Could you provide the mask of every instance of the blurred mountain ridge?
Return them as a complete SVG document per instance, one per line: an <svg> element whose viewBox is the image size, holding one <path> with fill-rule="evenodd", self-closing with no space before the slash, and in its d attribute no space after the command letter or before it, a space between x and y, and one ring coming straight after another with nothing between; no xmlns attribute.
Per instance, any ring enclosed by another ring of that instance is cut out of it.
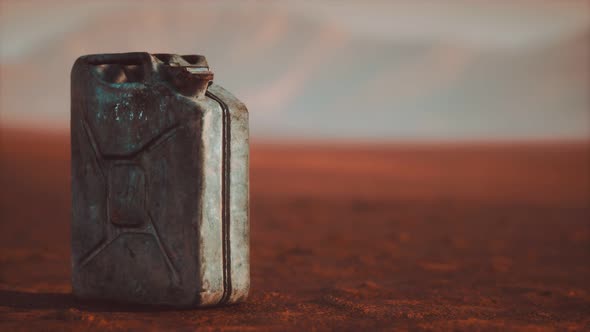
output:
<svg viewBox="0 0 590 332"><path fill-rule="evenodd" d="M33 126L67 128L69 120L69 71L76 58L81 54L138 51L205 54L215 74L215 80L244 101L251 111L252 137L263 139L436 140L590 139L590 24L582 3L556 4L521 2L490 5L479 2L445 1L449 5L402 2L335 3L235 2L176 2L172 5L159 1L95 3L59 1L48 4L38 1L19 4L2 1L0 63L0 120L3 126Z"/></svg>

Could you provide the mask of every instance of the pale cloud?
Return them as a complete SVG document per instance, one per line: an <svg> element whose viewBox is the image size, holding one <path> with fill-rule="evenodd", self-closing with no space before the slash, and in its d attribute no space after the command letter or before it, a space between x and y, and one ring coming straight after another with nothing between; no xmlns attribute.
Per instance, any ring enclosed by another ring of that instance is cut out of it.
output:
<svg viewBox="0 0 590 332"><path fill-rule="evenodd" d="M517 50L543 46L590 30L590 4L586 1L475 1L457 0L435 1L405 1L296 1L282 4L302 15L318 21L332 23L344 29L356 37L387 42L424 43L445 43L491 50Z"/></svg>
<svg viewBox="0 0 590 332"><path fill-rule="evenodd" d="M266 113L277 112L281 110L300 94L306 83L313 78L317 69L331 57L336 55L339 49L346 42L346 38L341 31L329 26L324 26L310 42L298 51L297 56L289 66L279 78L268 83L264 86L257 86L253 87L253 91L245 91L241 94L246 102L258 111Z"/></svg>

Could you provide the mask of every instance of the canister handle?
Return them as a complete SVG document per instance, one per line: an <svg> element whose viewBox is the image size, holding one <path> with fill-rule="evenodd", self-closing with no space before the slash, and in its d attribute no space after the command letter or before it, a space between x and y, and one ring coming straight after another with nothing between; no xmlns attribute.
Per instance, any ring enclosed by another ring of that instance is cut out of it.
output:
<svg viewBox="0 0 590 332"><path fill-rule="evenodd" d="M122 65L140 65L142 68L144 73L144 77L146 81L150 79L153 71L153 63L152 58L150 54L145 52L130 52L132 53L109 54L100 54L90 55L86 56L86 62L91 65L119 64Z"/></svg>

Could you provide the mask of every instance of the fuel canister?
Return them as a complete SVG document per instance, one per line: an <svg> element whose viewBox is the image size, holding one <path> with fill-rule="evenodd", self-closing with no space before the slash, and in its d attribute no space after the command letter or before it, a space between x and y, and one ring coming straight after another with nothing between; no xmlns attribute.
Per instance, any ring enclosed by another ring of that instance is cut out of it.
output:
<svg viewBox="0 0 590 332"><path fill-rule="evenodd" d="M249 293L249 168L248 113L245 105L220 86L213 83L213 73L202 55L125 53L89 55L78 58L71 72L71 86L72 286L74 295L80 298L187 307L218 305L243 301Z"/></svg>

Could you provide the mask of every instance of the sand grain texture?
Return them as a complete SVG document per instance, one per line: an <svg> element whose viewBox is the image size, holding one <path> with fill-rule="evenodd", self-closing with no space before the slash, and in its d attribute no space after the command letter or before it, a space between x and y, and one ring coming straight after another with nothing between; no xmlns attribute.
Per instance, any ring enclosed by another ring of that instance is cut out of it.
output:
<svg viewBox="0 0 590 332"><path fill-rule="evenodd" d="M252 285L250 298L245 304L202 310L176 310L105 303L80 303L70 296L69 138L65 133L38 133L24 130L2 129L0 144L0 331L43 330L191 330L198 328L216 330L363 330L405 328L416 330L585 330L590 326L590 163L589 144L475 145L355 146L275 146L253 144L251 167L251 231Z"/></svg>

